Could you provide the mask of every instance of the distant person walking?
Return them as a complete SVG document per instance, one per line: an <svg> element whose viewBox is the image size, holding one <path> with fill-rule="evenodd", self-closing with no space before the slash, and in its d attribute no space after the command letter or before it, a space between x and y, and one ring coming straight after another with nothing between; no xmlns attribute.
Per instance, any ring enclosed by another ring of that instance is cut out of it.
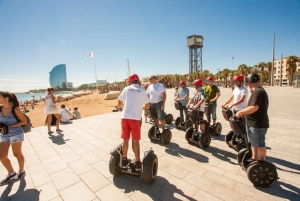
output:
<svg viewBox="0 0 300 201"><path fill-rule="evenodd" d="M25 117L19 108L19 103L15 94L7 92L2 91L0 94L0 105L2 105L0 111L0 123L7 126L7 130L4 130L2 126L0 129L0 158L1 162L8 172L8 175L0 182L0 186L5 185L11 182L16 182L23 178L26 174L24 170L24 156L21 150L22 145L22 141L24 141L24 132L21 126L27 123L27 121ZM15 172L9 159L8 158L8 152L11 145L12 147L13 155L17 158L19 166L19 173ZM17 117L17 118L13 115L12 109Z"/></svg>
<svg viewBox="0 0 300 201"><path fill-rule="evenodd" d="M56 102L55 98L53 94L55 90L53 89L55 88L48 88L47 90L48 92L46 96L45 97L46 107L44 112L47 116L47 122L48 130L48 134L52 134L54 132L50 130L52 129L51 128L52 114L56 117L56 130L57 132L61 132L63 131L59 129L60 117L58 109L55 103L57 103Z"/></svg>

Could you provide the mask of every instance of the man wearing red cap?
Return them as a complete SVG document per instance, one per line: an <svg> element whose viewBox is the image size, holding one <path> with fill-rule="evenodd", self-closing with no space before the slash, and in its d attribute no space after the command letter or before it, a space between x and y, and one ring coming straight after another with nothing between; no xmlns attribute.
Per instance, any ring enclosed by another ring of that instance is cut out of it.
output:
<svg viewBox="0 0 300 201"><path fill-rule="evenodd" d="M179 85L180 87L176 96L174 99L177 101L179 101L182 105L182 109L184 109L180 111L180 114L181 122L186 121L187 121L187 110L186 105L188 104L189 98L189 90L186 86L186 82L184 81L180 81ZM183 117L183 111L185 115L185 120Z"/></svg>
<svg viewBox="0 0 300 201"><path fill-rule="evenodd" d="M209 107L210 111L207 115L207 118L209 125L211 120L211 116L212 114L213 124L217 123L216 122L217 116L216 117L217 100L220 96L220 92L217 86L213 84L214 80L215 79L211 76L209 76L206 81L207 81L207 86L205 87L206 97L206 107Z"/></svg>
<svg viewBox="0 0 300 201"><path fill-rule="evenodd" d="M201 79L198 79L193 82L195 83L193 83L196 90L193 94L192 99L191 97L186 107L189 108L192 103L193 105L191 108L191 109L200 111L199 112L199 119L200 129L202 133L205 133L205 125L203 120L204 112L204 104L206 96L205 94L205 90L203 89L202 88L203 83Z"/></svg>
<svg viewBox="0 0 300 201"><path fill-rule="evenodd" d="M132 137L132 144L136 162L135 167L136 172L141 170L140 153L140 149L139 142L141 135L141 130L140 130L142 110L148 109L150 105L149 103L149 99L145 91L139 84L139 78L137 74L133 74L128 77L128 81L130 85L124 88L118 99L118 106L122 108L121 123L122 129L121 133L121 137L123 140L123 147L122 149L123 153L122 168L126 168L128 164L127 156L128 148L128 142L130 138L130 132Z"/></svg>
<svg viewBox="0 0 300 201"><path fill-rule="evenodd" d="M248 94L248 90L244 85L244 80L243 76L239 75L238 75L234 77L233 81L236 87L235 88L231 96L226 103L222 105L222 107L226 107L226 105L229 109L233 109L234 113L236 113L241 110L242 110L247 107ZM232 103L231 102L233 101L232 105L228 103Z"/></svg>

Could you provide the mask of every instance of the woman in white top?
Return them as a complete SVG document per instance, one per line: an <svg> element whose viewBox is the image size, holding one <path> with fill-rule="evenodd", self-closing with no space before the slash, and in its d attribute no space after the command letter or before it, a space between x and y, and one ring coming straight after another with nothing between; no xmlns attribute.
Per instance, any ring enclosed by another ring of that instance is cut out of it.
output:
<svg viewBox="0 0 300 201"><path fill-rule="evenodd" d="M47 90L48 92L46 96L45 97L46 107L44 112L47 116L47 122L48 130L48 134L52 134L54 132L52 131L51 130L51 126L52 116L53 114L56 118L56 130L57 132L61 132L63 131L59 129L60 117L58 109L56 105L55 106L56 101L54 95L53 96L54 90L54 88L48 88Z"/></svg>

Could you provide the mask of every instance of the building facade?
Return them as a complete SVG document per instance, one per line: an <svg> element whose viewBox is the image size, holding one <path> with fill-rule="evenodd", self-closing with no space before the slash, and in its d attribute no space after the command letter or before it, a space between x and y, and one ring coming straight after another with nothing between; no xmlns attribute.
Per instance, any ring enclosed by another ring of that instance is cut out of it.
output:
<svg viewBox="0 0 300 201"><path fill-rule="evenodd" d="M282 60L282 64L281 63L281 59L275 60L274 61L274 85L280 85L280 75L282 79L282 85L288 85L289 83L289 77L287 77L286 68L287 70L287 61L288 57L284 57ZM296 65L296 72L299 71L300 71L300 62L297 62ZM280 66L282 65L282 67Z"/></svg>
<svg viewBox="0 0 300 201"><path fill-rule="evenodd" d="M67 79L66 70L66 66L65 64L61 64L56 66L50 71L52 72L49 72L50 76L49 75L50 86L54 88L55 89L66 89L67 87Z"/></svg>

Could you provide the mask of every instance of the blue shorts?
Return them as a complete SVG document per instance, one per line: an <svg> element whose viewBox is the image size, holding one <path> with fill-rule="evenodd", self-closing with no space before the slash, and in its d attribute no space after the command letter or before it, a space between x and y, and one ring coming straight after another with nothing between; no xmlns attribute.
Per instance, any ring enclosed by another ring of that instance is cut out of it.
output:
<svg viewBox="0 0 300 201"><path fill-rule="evenodd" d="M248 142L251 143L251 147L265 147L265 136L267 132L268 128L260 128L250 127L246 125L247 136L248 138Z"/></svg>
<svg viewBox="0 0 300 201"><path fill-rule="evenodd" d="M166 116L165 112L163 111L165 110L161 110L162 102L163 101L156 103L152 103L151 102L150 107L155 109L157 114L154 118L155 119L159 118L157 119L161 120L165 120Z"/></svg>
<svg viewBox="0 0 300 201"><path fill-rule="evenodd" d="M13 143L20 142L24 141L24 133L16 135L11 136L9 135L2 135L1 133L0 138L0 143Z"/></svg>

